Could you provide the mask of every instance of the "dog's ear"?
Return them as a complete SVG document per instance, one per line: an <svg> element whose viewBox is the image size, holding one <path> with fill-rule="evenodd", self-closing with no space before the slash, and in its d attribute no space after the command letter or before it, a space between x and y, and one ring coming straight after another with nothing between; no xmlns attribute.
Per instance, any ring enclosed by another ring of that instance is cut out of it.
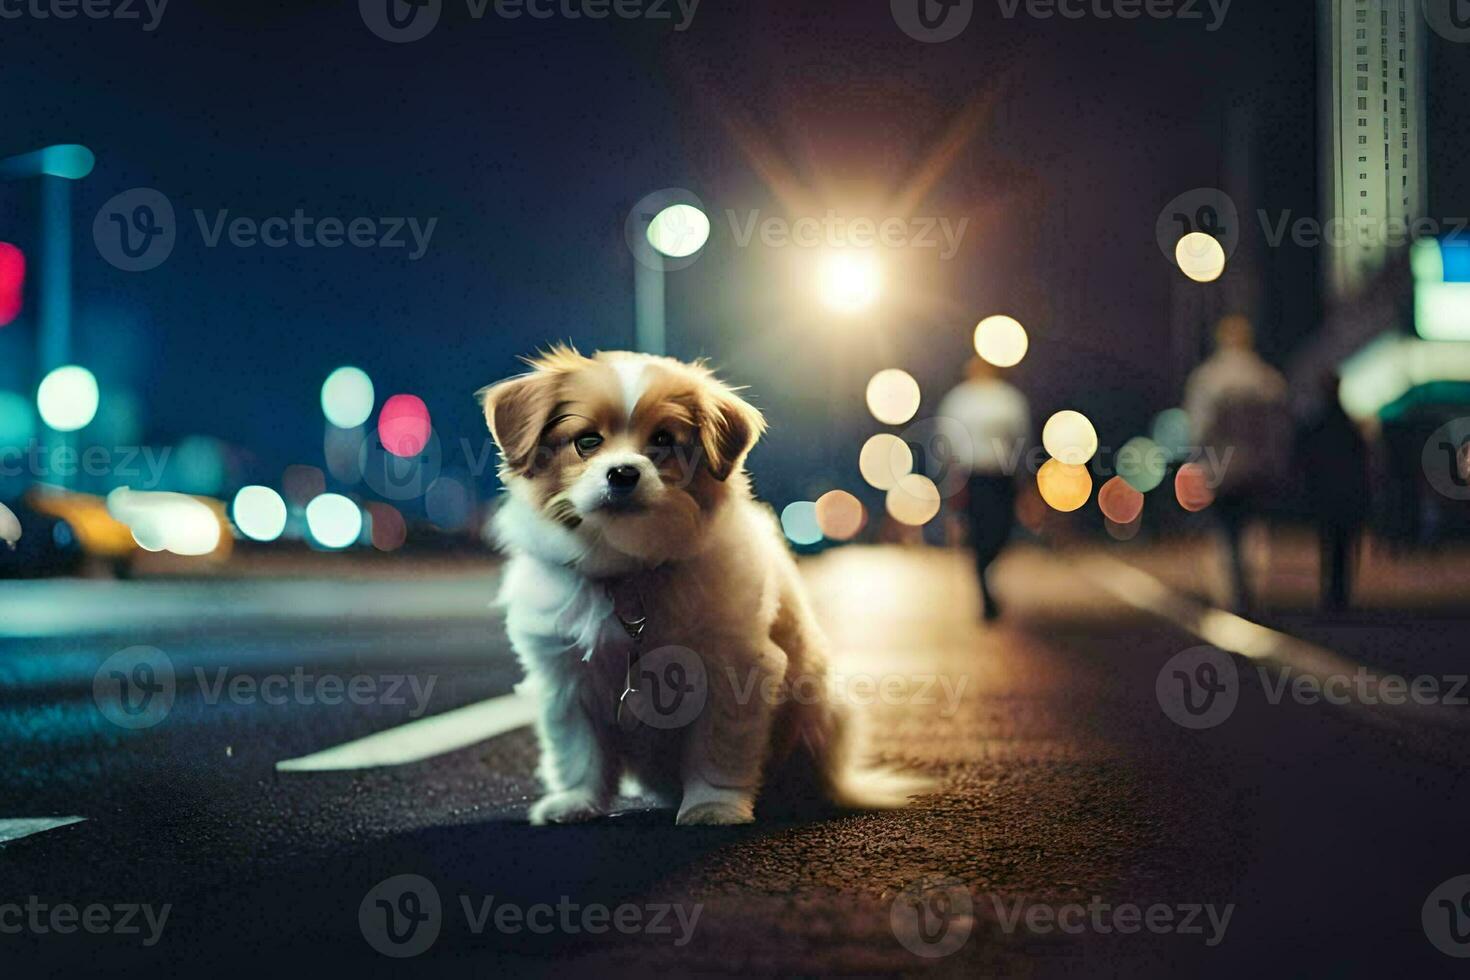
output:
<svg viewBox="0 0 1470 980"><path fill-rule="evenodd" d="M482 389L477 393L491 434L500 450L505 471L516 474L525 474L533 467L542 432L556 404L558 376L542 369L527 373Z"/></svg>
<svg viewBox="0 0 1470 980"><path fill-rule="evenodd" d="M699 433L708 468L716 480L723 482L739 468L745 457L766 427L765 419L759 411L723 384L712 379L707 383L699 415Z"/></svg>

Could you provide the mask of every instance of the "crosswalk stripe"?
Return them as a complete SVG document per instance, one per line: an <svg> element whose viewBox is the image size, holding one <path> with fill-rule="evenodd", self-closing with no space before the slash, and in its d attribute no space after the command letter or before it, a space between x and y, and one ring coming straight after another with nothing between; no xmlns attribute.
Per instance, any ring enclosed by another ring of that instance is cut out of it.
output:
<svg viewBox="0 0 1470 980"><path fill-rule="evenodd" d="M534 718L535 701L521 693L514 693L417 720L404 725L302 757L278 762L275 769L282 772L306 772L337 771L405 765L457 750L528 725Z"/></svg>
<svg viewBox="0 0 1470 980"><path fill-rule="evenodd" d="M78 816L60 817L14 818L0 818L0 844L5 843L84 821L86 818Z"/></svg>

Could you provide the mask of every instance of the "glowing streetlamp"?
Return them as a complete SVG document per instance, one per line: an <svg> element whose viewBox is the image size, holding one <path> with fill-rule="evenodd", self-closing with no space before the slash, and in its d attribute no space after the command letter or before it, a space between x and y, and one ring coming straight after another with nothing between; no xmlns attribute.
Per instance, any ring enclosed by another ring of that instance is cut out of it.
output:
<svg viewBox="0 0 1470 980"><path fill-rule="evenodd" d="M686 267L694 262L710 237L711 223L698 198L688 191L672 188L649 194L634 206L625 224L625 239L634 256L635 328L635 348L641 352L663 354L666 349L666 294L665 273Z"/></svg>

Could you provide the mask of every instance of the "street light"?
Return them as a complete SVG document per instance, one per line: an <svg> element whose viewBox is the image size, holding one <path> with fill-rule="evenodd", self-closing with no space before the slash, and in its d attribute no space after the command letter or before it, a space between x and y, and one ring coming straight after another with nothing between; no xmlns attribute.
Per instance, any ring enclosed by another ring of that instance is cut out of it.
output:
<svg viewBox="0 0 1470 980"><path fill-rule="evenodd" d="M670 188L647 195L633 207L625 223L625 241L634 255L635 348L643 353L662 354L666 352L666 296L665 273L690 266L709 239L711 223L698 198L690 192L679 188Z"/></svg>
<svg viewBox="0 0 1470 980"><path fill-rule="evenodd" d="M880 266L875 256L871 252L842 250L834 252L824 257L820 266L818 283L821 299L830 309L843 314L857 314L869 308L876 302L881 290L882 278Z"/></svg>

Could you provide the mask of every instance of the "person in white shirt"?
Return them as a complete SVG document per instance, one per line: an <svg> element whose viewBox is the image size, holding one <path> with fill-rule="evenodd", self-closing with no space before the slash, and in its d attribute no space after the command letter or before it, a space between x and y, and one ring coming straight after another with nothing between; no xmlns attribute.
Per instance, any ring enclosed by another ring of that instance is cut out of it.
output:
<svg viewBox="0 0 1470 980"><path fill-rule="evenodd" d="M1001 614L988 578L990 567L1006 545L1013 526L1016 495L1015 472L1026 451L1030 433L1030 408L1024 395L1001 377L1001 370L976 357L967 364L967 378L943 399L938 414L955 428L954 464L968 470L966 504L969 539L973 548L985 620L993 620Z"/></svg>
<svg viewBox="0 0 1470 980"><path fill-rule="evenodd" d="M1241 543L1244 530L1269 496L1280 491L1291 465L1293 427L1285 378L1256 353L1251 325L1243 316L1227 316L1216 329L1216 352L1192 372L1185 385L1184 408L1189 415L1196 444L1212 452L1221 467L1214 490L1216 511L1226 541L1235 609L1246 612L1252 603Z"/></svg>

